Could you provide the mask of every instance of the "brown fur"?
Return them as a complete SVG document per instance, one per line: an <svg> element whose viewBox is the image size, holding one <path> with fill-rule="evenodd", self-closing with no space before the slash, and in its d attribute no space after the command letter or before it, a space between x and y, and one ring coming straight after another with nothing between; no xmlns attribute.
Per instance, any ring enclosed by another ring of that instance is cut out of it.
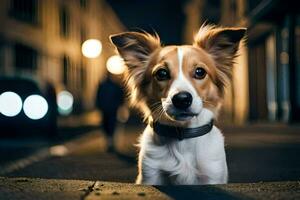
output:
<svg viewBox="0 0 300 200"><path fill-rule="evenodd" d="M241 41L245 34L246 30L245 28L225 28L217 27L210 25L203 25L195 36L194 39L194 46L204 49L211 55L214 61L217 68L218 81L217 85L224 93L224 87L228 84L228 80L232 77L232 67L234 63L235 58L238 56L237 52Z"/></svg>
<svg viewBox="0 0 300 200"><path fill-rule="evenodd" d="M139 108L145 115L146 120L151 114L154 118L161 117L161 107L160 102L161 98L165 98L170 86L178 74L177 46L170 46L162 47L158 35L153 36L146 33L126 32L111 36L111 41L116 47L118 52L123 58L127 66L126 79L133 106ZM204 107L208 108L217 114L223 98L224 88L231 76L232 66L238 50L240 42L244 36L246 29L240 28L219 28L206 25L201 27L195 38L193 46L189 45L181 46L189 57L185 56L183 60L183 71L185 76L189 79L204 103ZM157 81L154 77L154 72L160 68L165 68L169 70L171 75L171 79L166 81ZM206 77L201 80L195 79L193 74L195 70L199 66L205 69L207 73Z"/></svg>

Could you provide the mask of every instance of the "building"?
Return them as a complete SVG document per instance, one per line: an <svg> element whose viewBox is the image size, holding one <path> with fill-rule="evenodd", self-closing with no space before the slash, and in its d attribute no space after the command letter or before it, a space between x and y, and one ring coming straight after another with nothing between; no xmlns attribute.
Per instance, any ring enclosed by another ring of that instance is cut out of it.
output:
<svg viewBox="0 0 300 200"><path fill-rule="evenodd" d="M249 1L248 9L245 13L245 23L249 28L249 37L248 41L249 55L249 103L250 109L249 116L249 120L293 122L300 122L300 61L300 11L295 1L286 0L268 1L263 1Z"/></svg>
<svg viewBox="0 0 300 200"><path fill-rule="evenodd" d="M74 94L77 111L93 109L94 103L94 98L98 83L105 74L105 64L108 57L114 54L114 50L110 44L108 38L110 34L122 31L124 28L110 7L106 4L104 0L74 0L70 1L58 0L2 0L0 7L0 75L24 75L29 76L42 82L49 81L57 88L64 88ZM91 38L95 38L102 42L102 53L98 58L90 59L83 57L81 51L81 46L84 41Z"/></svg>
<svg viewBox="0 0 300 200"><path fill-rule="evenodd" d="M300 122L300 14L300 10L295 1L289 0L214 0L210 1L200 0L190 0L186 5L187 24L193 24L192 20L195 18L202 23L205 21L227 26L242 26L248 28L247 41L246 45L240 50L241 55L233 69L233 78L231 87L228 88L224 110L224 114L230 123L243 124L247 122ZM191 25L186 28L188 33L195 31L198 27ZM196 9L200 12L191 11Z"/></svg>

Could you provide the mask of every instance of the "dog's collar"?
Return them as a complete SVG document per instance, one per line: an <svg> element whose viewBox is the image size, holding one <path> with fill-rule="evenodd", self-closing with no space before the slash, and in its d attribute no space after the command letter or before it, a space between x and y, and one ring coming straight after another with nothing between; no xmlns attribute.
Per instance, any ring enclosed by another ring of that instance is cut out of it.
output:
<svg viewBox="0 0 300 200"><path fill-rule="evenodd" d="M161 136L169 137L179 139L177 140L182 140L184 139L197 137L202 136L208 133L212 130L213 126L213 118L209 123L199 127L193 128L188 128L178 127L161 124L157 122L152 123L152 127L155 133Z"/></svg>

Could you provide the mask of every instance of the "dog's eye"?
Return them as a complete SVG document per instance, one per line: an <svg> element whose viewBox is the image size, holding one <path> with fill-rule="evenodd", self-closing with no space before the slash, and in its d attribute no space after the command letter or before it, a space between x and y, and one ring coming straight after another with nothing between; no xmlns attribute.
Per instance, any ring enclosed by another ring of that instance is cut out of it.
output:
<svg viewBox="0 0 300 200"><path fill-rule="evenodd" d="M194 73L194 78L198 79L202 79L205 78L205 77L207 73L202 67L197 67Z"/></svg>
<svg viewBox="0 0 300 200"><path fill-rule="evenodd" d="M155 76L158 81L162 81L170 79L170 75L168 70L166 69L160 68L162 69L158 69L155 73Z"/></svg>

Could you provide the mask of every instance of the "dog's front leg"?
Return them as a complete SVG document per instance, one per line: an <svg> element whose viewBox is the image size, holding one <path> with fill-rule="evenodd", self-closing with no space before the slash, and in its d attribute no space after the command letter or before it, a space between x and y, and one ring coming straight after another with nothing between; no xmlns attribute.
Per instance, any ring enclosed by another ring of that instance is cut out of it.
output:
<svg viewBox="0 0 300 200"><path fill-rule="evenodd" d="M161 174L160 170L151 168L144 165L140 171L139 169L139 173L136 182L137 184L154 185L163 185L164 183L164 181L162 173Z"/></svg>
<svg viewBox="0 0 300 200"><path fill-rule="evenodd" d="M142 154L140 154L138 164L138 175L136 180L136 184L156 185L163 185L164 183L163 175L159 169L155 168L152 167L147 164L146 163L149 158L145 158ZM151 164L151 161L150 162Z"/></svg>

